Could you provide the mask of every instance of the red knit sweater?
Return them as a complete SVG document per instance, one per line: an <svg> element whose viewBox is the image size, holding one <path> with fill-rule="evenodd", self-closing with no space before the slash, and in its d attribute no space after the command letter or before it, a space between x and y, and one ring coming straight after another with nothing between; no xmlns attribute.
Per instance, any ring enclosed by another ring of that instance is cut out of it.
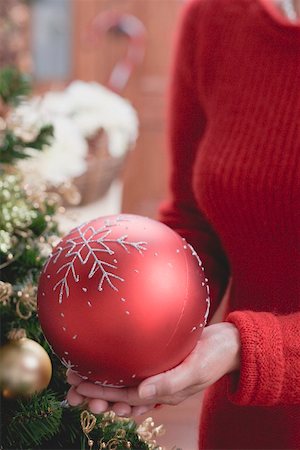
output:
<svg viewBox="0 0 300 450"><path fill-rule="evenodd" d="M161 208L161 219L185 237L195 248L203 261L212 291L212 315L219 304L230 275L233 283L225 318L239 329L241 340L241 368L239 373L225 376L206 392L200 428L200 447L206 449L300 449L300 165L300 22L293 25L283 18L270 0L191 0L184 8L177 43L170 93L169 124L169 146L171 150L171 200Z"/></svg>

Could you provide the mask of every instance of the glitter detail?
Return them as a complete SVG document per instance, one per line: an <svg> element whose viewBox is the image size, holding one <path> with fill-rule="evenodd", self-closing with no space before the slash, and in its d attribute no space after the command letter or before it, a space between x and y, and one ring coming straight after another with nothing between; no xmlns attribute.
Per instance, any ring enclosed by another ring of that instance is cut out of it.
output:
<svg viewBox="0 0 300 450"><path fill-rule="evenodd" d="M70 360L67 360L63 357L61 360L62 364L68 369L72 369L74 366L71 362Z"/></svg>
<svg viewBox="0 0 300 450"><path fill-rule="evenodd" d="M206 325L208 318L210 307L210 293L208 284L208 280L206 277L204 278L205 284L204 282L200 283L203 285L201 286L206 286L207 296L206 300L207 306L204 318L205 322L205 326ZM188 246L190 249L192 253L192 256L194 256L197 258L198 264L201 268L203 272L204 270L204 268L202 262L194 249L189 243Z"/></svg>
<svg viewBox="0 0 300 450"><path fill-rule="evenodd" d="M92 305L90 301L87 302L87 303L89 307L92 307Z"/></svg>
<svg viewBox="0 0 300 450"><path fill-rule="evenodd" d="M87 288L85 286L84 288L83 286L82 291L87 292Z"/></svg>
<svg viewBox="0 0 300 450"><path fill-rule="evenodd" d="M103 381L105 382L99 381L98 380L94 382L94 384L99 385L105 387L122 388L126 387L124 386L126 385L110 384L109 384L107 380Z"/></svg>
<svg viewBox="0 0 300 450"><path fill-rule="evenodd" d="M121 300L122 302L126 302L126 299L122 297Z"/></svg>
<svg viewBox="0 0 300 450"><path fill-rule="evenodd" d="M112 243L120 245L125 252L130 253L130 249L132 248L142 255L146 248L147 243L143 241L135 242L127 241L128 235L124 235L114 239L108 238L112 231L108 228L116 224L109 221L103 227L96 229L91 225L87 226L84 224L76 228L70 233L70 237L66 242L66 246L59 246L45 265L44 272L46 271L51 261L53 265L57 263L59 256L65 251L64 258L72 257L67 262L58 268L56 274L63 273L63 277L53 286L53 291L59 290L59 303L62 303L63 297L69 297L70 293L69 282L70 276L76 284L79 280L79 276L76 271L74 262L78 259L83 266L91 261L91 268L89 269L88 278L91 279L97 272L101 272L97 290L102 291L106 282L113 290L118 291L115 281L125 282L123 278L112 271L119 269L115 265L98 259L99 253L105 253L109 255L114 255L114 251L109 247ZM47 275L48 279L51 276Z"/></svg>

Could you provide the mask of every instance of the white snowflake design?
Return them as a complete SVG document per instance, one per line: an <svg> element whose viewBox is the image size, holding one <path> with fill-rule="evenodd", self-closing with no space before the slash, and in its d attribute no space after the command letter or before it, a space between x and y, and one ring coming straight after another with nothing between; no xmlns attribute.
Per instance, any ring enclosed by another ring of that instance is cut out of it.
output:
<svg viewBox="0 0 300 450"><path fill-rule="evenodd" d="M66 360L63 356L63 358L61 358L61 361L66 368L68 369L72 369L76 366L69 360Z"/></svg>
<svg viewBox="0 0 300 450"><path fill-rule="evenodd" d="M56 273L60 273L64 276L53 286L53 291L59 290L59 303L62 303L64 296L69 297L70 291L68 282L70 278L79 283L80 275L76 272L75 265L75 261L79 260L81 264L91 263L91 267L88 274L90 280L98 271L100 274L98 286L98 290L102 291L105 283L114 290L118 291L115 281L117 280L123 282L126 280L112 271L117 271L117 260L113 258L112 263L99 259L101 252L112 256L116 253L110 248L110 244L116 244L120 245L122 249L128 253L133 249L142 255L146 248L147 243L143 241L137 242L132 242L128 241L128 235L123 235L116 239L110 239L109 237L112 231L111 227L117 224L119 220L114 221L106 221L104 226L96 230L92 225L86 227L86 223L72 230L69 238L66 242L66 245L57 247L55 251L47 262L44 268L45 273L50 262L56 264L63 251L68 250L64 256L69 259L66 263L59 267Z"/></svg>
<svg viewBox="0 0 300 450"><path fill-rule="evenodd" d="M206 288L207 296L206 300L207 306L204 318L204 323L206 325L208 319L210 308L210 292L207 278L205 278L205 282L203 284ZM204 266L203 268L202 262L198 255L192 246L193 245L187 244L190 249L192 253L192 256L195 256L198 262L198 264L201 268L203 272L204 270ZM200 324L200 326L203 325L203 324ZM184 239L183 239L184 241L186 240ZM191 330L194 331L194 329Z"/></svg>

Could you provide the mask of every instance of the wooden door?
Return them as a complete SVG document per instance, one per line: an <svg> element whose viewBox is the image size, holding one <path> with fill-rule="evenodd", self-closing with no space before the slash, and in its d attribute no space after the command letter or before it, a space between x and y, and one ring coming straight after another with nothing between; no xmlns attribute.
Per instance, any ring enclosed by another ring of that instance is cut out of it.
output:
<svg viewBox="0 0 300 450"><path fill-rule="evenodd" d="M137 109L140 122L139 138L135 148L130 154L124 175L124 189L122 207L123 212L132 213L155 217L159 204L166 194L166 163L165 140L165 103L170 57L171 43L175 29L177 16L182 2L178 0L75 0L73 4L74 23L73 68L73 77L87 81L95 80L105 84L114 65L123 56L128 44L127 39L117 34L108 34L95 45L88 44L84 37L89 25L94 17L101 12L111 9L132 14L142 21L146 29L146 39L145 56L142 64L135 69L124 90L121 94L132 102L133 106Z"/></svg>

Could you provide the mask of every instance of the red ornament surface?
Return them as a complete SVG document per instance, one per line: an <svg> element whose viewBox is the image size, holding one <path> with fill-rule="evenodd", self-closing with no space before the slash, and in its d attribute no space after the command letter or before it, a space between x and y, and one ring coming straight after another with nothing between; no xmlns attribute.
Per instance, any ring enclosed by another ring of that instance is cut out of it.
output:
<svg viewBox="0 0 300 450"><path fill-rule="evenodd" d="M135 385L145 378L176 366L190 353L199 339L207 318L209 306L209 289L201 262L192 247L174 231L160 222L141 216L121 214L95 219L74 229L59 243L46 263L39 280L38 299L38 315L44 334L55 352L66 366L76 371L81 377L102 385L121 387Z"/></svg>

